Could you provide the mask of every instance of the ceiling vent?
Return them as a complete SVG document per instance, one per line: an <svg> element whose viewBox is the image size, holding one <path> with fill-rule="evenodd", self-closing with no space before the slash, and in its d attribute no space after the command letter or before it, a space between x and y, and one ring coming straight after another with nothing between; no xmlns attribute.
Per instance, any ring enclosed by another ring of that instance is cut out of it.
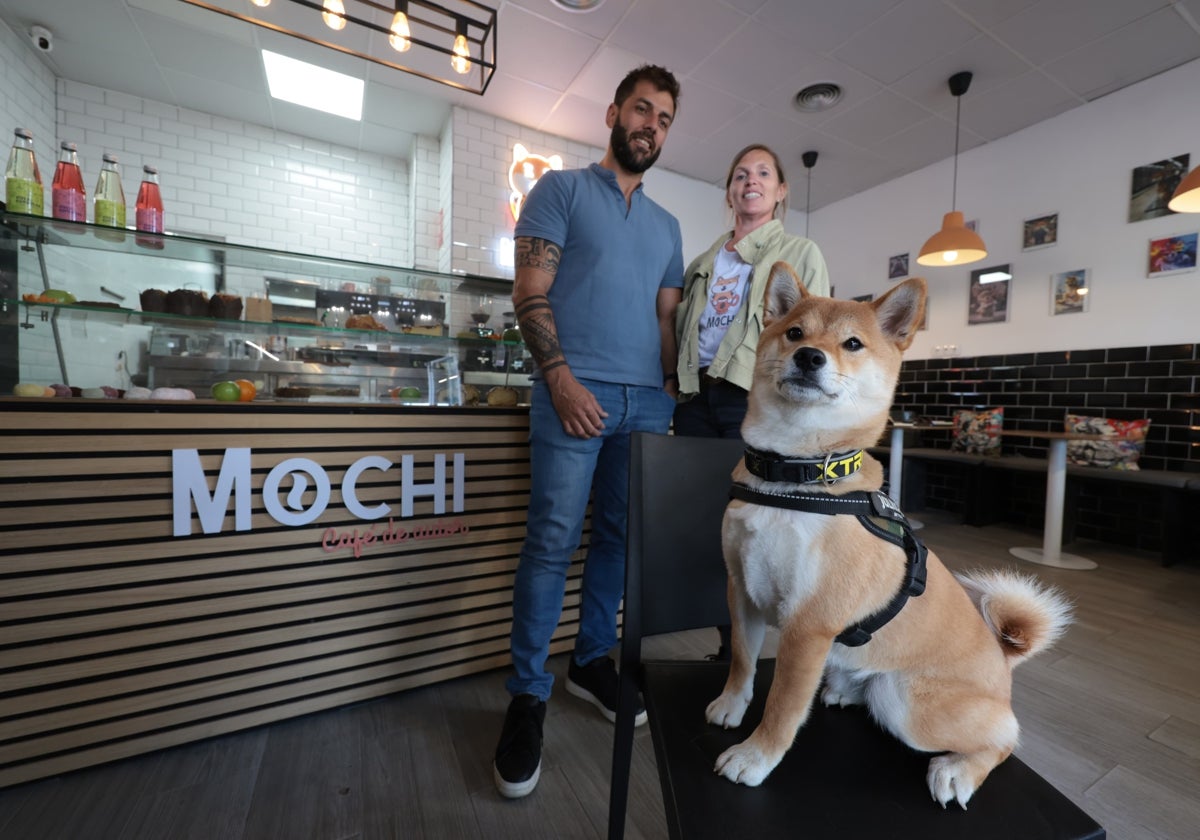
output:
<svg viewBox="0 0 1200 840"><path fill-rule="evenodd" d="M840 86L831 82L820 82L806 86L797 93L794 99L794 105L800 112L811 113L820 112L830 109L841 100L843 92Z"/></svg>
<svg viewBox="0 0 1200 840"><path fill-rule="evenodd" d="M600 6L605 0L551 0L552 4L567 11L574 12L589 12Z"/></svg>

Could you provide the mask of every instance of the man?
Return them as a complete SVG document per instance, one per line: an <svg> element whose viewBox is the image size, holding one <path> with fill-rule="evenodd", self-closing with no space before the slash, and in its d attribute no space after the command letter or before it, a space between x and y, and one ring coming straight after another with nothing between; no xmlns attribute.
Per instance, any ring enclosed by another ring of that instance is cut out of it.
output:
<svg viewBox="0 0 1200 840"><path fill-rule="evenodd" d="M501 794L512 799L530 794L540 777L542 727L554 677L544 669L551 639L561 617L568 566L580 542L588 500L592 492L591 537L583 575L578 636L568 669L567 691L596 705L609 720L615 720L618 676L608 652L616 643L616 612L623 594L629 441L631 431L667 432L677 390L674 312L681 296L683 266L679 222L642 192L642 175L657 160L676 111L680 87L672 74L659 66L637 67L620 83L605 116L611 139L602 161L586 169L545 173L525 201L516 230L516 275L512 300L523 338L536 363L530 413L531 489L527 531L514 584L511 648L514 672L505 685L512 696L495 756L494 777Z"/></svg>

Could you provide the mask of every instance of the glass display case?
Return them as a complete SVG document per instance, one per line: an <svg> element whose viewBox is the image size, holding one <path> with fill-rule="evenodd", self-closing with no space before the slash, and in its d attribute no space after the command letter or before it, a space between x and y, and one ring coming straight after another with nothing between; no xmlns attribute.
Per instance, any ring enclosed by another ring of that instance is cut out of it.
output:
<svg viewBox="0 0 1200 840"><path fill-rule="evenodd" d="M240 378L253 382L260 400L400 401L426 405L511 404L527 401L531 361L511 322L511 281L432 272L285 252L174 234L150 234L6 213L0 259L0 342L16 351L3 353L0 387L8 395L17 383L67 386L77 393L100 388L124 393L136 387L187 389L206 399L217 382Z"/></svg>

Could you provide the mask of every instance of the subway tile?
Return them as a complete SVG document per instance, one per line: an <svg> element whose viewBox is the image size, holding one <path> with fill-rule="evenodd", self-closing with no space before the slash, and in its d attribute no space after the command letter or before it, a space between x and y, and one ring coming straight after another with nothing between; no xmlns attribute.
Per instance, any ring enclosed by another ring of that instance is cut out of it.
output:
<svg viewBox="0 0 1200 840"><path fill-rule="evenodd" d="M1175 344L1173 345L1158 345L1149 348L1148 359L1155 360L1192 359L1197 358L1197 344Z"/></svg>
<svg viewBox="0 0 1200 840"><path fill-rule="evenodd" d="M1052 393L1066 393L1069 389L1068 387L1069 383L1066 379L1039 379L1035 384L1036 390Z"/></svg>
<svg viewBox="0 0 1200 840"><path fill-rule="evenodd" d="M1174 393L1170 395L1170 408L1177 409L1184 409L1196 411L1200 411L1200 394L1192 393Z"/></svg>
<svg viewBox="0 0 1200 840"><path fill-rule="evenodd" d="M1200 360L1176 360L1171 362L1171 373L1176 376L1200 376Z"/></svg>
<svg viewBox="0 0 1200 840"><path fill-rule="evenodd" d="M1076 350L1068 351L1068 359L1072 362L1104 362L1106 354L1104 349L1090 349L1088 350Z"/></svg>
<svg viewBox="0 0 1200 840"><path fill-rule="evenodd" d="M1137 394L1146 392L1146 379L1139 377L1119 377L1106 380L1105 391L1112 393L1124 393Z"/></svg>
<svg viewBox="0 0 1200 840"><path fill-rule="evenodd" d="M1148 351L1148 347L1127 347L1123 348L1109 348L1106 353L1108 362L1130 362L1143 361L1147 359Z"/></svg>
<svg viewBox="0 0 1200 840"><path fill-rule="evenodd" d="M1067 363L1069 359L1069 355L1067 351L1043 351L1036 354L1036 364L1041 365L1050 364L1055 365Z"/></svg>
<svg viewBox="0 0 1200 840"><path fill-rule="evenodd" d="M1101 363L1089 364L1087 367L1087 376L1092 377L1117 377L1124 376L1126 372L1126 364L1117 362L1119 363Z"/></svg>
<svg viewBox="0 0 1200 840"><path fill-rule="evenodd" d="M1089 393L1086 398L1086 404L1089 409L1102 408L1115 408L1124 407L1125 403L1124 395L1116 394Z"/></svg>
<svg viewBox="0 0 1200 840"><path fill-rule="evenodd" d="M1077 394L1085 394L1090 392L1103 390L1104 384L1104 379L1096 379L1085 378L1069 380L1071 392Z"/></svg>
<svg viewBox="0 0 1200 840"><path fill-rule="evenodd" d="M1079 364L1069 364L1055 365L1053 368L1052 377L1060 379L1079 378L1085 376L1087 371L1087 364L1077 363Z"/></svg>
<svg viewBox="0 0 1200 840"><path fill-rule="evenodd" d="M1029 379L1044 378L1052 375L1053 367L1049 364L1038 363L1024 367L1019 370L1019 377L1023 379Z"/></svg>
<svg viewBox="0 0 1200 840"><path fill-rule="evenodd" d="M1048 406L1050 403L1050 394L1043 392L1034 392L1032 393L1022 394L1020 398L1020 406Z"/></svg>
<svg viewBox="0 0 1200 840"><path fill-rule="evenodd" d="M1162 393L1143 393L1141 394L1127 394L1126 403L1129 408L1151 409L1164 409L1168 407L1169 395Z"/></svg>
<svg viewBox="0 0 1200 840"><path fill-rule="evenodd" d="M1171 362L1165 361L1151 361L1130 363L1128 367L1128 374L1131 376L1143 376L1147 377L1160 376L1167 376L1171 371Z"/></svg>
<svg viewBox="0 0 1200 840"><path fill-rule="evenodd" d="M1005 355L1004 359L1005 365L1012 366L1023 366L1033 364L1036 358L1035 353L1025 353L1021 354L1011 354Z"/></svg>

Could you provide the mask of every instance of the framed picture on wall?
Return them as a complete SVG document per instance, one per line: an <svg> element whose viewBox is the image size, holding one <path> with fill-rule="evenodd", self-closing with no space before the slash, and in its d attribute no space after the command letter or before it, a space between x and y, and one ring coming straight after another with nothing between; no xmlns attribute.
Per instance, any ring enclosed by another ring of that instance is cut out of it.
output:
<svg viewBox="0 0 1200 840"><path fill-rule="evenodd" d="M1057 243L1058 213L1042 215L1023 221L1022 250L1027 251L1048 247Z"/></svg>
<svg viewBox="0 0 1200 840"><path fill-rule="evenodd" d="M888 264L888 279L893 280L907 277L909 273L909 254L905 253L889 257Z"/></svg>
<svg viewBox="0 0 1200 840"><path fill-rule="evenodd" d="M874 294L863 294L865 295L853 296L851 299L858 302L871 302L874 298Z"/></svg>
<svg viewBox="0 0 1200 840"><path fill-rule="evenodd" d="M1132 180L1128 219L1130 223L1174 214L1167 205L1177 186L1188 170L1190 154L1183 154L1178 156L1137 167L1132 170Z"/></svg>
<svg viewBox="0 0 1200 840"><path fill-rule="evenodd" d="M1009 264L1005 264L971 271L969 292L968 325L1003 323L1007 321L1009 302L1009 288L1012 277Z"/></svg>
<svg viewBox="0 0 1200 840"><path fill-rule="evenodd" d="M1060 315L1087 311L1090 299L1090 288L1088 284L1089 269L1079 269L1052 274L1050 282L1051 302L1051 315Z"/></svg>
<svg viewBox="0 0 1200 840"><path fill-rule="evenodd" d="M1197 251L1198 233L1190 233L1151 240L1149 244L1148 263L1148 277L1156 277L1170 274L1194 271L1197 266Z"/></svg>

